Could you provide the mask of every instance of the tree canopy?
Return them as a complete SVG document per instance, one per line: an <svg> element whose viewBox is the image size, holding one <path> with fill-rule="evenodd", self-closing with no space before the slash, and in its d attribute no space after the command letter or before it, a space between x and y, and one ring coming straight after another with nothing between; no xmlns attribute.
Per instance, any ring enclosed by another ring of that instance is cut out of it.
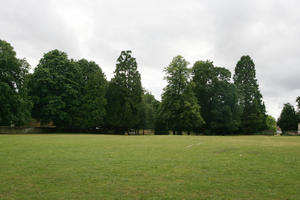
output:
<svg viewBox="0 0 300 200"><path fill-rule="evenodd" d="M264 102L263 103L261 92L260 94L258 83L257 84L255 65L253 61L250 56L242 56L238 62L235 68L235 73L233 78L239 94L239 102L238 102L241 107L242 111L241 120L241 131L245 133L252 133L266 128L266 114Z"/></svg>
<svg viewBox="0 0 300 200"><path fill-rule="evenodd" d="M280 116L278 120L278 124L280 128L281 128L283 132L290 131L294 131L298 129L297 124L298 126L298 120L296 112L294 108L291 104L287 103L285 103L283 108L281 112Z"/></svg>
<svg viewBox="0 0 300 200"><path fill-rule="evenodd" d="M19 59L16 57L16 53L11 45L7 42L3 40L0 40L0 105L0 125L5 126L15 125L18 126L23 125L30 120L31 116L31 112L32 104L29 97L27 93L27 83L29 74L28 71L30 67L25 59Z"/></svg>
<svg viewBox="0 0 300 200"><path fill-rule="evenodd" d="M200 107L197 102L197 100L193 92L193 85L190 81L190 69L187 67L189 63L181 56L177 56L173 58L171 63L166 67L164 71L166 75L165 78L167 81L167 85L164 89L162 96L162 100L160 114L167 125L168 129L176 131L180 134L184 131L189 131L194 130L202 126L204 122L200 112Z"/></svg>
<svg viewBox="0 0 300 200"><path fill-rule="evenodd" d="M136 60L132 55L131 51L122 51L117 60L113 78L108 81L98 64L93 61L69 59L66 53L55 49L44 54L32 74L28 73L30 67L25 59L18 59L12 45L0 39L0 125L22 125L28 122L32 117L43 124L51 122L59 129L96 130L94 129L113 130L118 133L123 133L132 129L154 129L157 134L168 134L170 129L176 134L189 133L214 134L253 133L265 129L274 129L274 119L267 116L262 96L260 92L254 63L250 56L242 56L236 65L232 83L230 71L226 68L214 66L212 61L196 61L192 68L188 68L189 62L179 55L173 58L170 64L164 68L165 78L167 84L159 101L149 92L142 87L141 78ZM279 122L286 130L285 119L292 114L285 114L288 107L286 105ZM299 118L292 122L293 125L300 120L300 97L297 98L298 108L296 114Z"/></svg>
<svg viewBox="0 0 300 200"><path fill-rule="evenodd" d="M107 108L107 112L106 121L108 127L116 129L122 132L127 131L130 129L137 128L139 127L140 123L139 115L141 111L142 96L143 92L140 73L137 69L137 63L135 58L131 56L132 52L130 51L122 51L121 54L117 60L116 69L114 72L114 76L109 84L107 93L106 97L108 102Z"/></svg>
<svg viewBox="0 0 300 200"><path fill-rule="evenodd" d="M268 115L266 121L267 126L268 130L276 131L277 125L275 118L270 115Z"/></svg>
<svg viewBox="0 0 300 200"><path fill-rule="evenodd" d="M76 113L80 104L79 97L79 91L80 85L78 81L80 78L80 72L78 67L73 60L69 60L66 53L57 50L53 50L45 54L35 69L33 74L30 80L29 89L34 104L32 114L34 118L45 124L53 121L57 127L64 128L74 127Z"/></svg>
<svg viewBox="0 0 300 200"><path fill-rule="evenodd" d="M231 77L230 71L224 68L220 67L214 67L213 62L207 61L197 61L193 67L193 81L195 85L194 90L198 100L198 102L201 107L201 113L206 123L203 129L207 132L211 132L215 134L231 134L239 129L240 121L240 110L238 104L237 105L238 96L236 88L230 81Z"/></svg>
<svg viewBox="0 0 300 200"><path fill-rule="evenodd" d="M96 63L92 61L88 61L84 59L82 59L77 62L81 76L80 83L80 92L79 98L80 103L77 114L77 121L76 123L79 128L86 129L93 129L97 127L99 128L104 126L104 120L106 113L106 107L107 101L105 97L107 85L107 82L104 74L101 69Z"/></svg>

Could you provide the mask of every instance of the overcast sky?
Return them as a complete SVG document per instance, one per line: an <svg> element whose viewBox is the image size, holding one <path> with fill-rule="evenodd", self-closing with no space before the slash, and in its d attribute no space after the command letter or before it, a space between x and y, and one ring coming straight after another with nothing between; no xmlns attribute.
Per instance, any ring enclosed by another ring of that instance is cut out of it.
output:
<svg viewBox="0 0 300 200"><path fill-rule="evenodd" d="M70 58L92 60L98 63L109 79L113 76L116 60L122 50L131 50L138 63L138 68L141 73L143 86L150 91L159 99L165 84L162 69L169 64L174 56L179 54L183 56L192 64L198 60L213 60L215 65L228 68L233 74L235 65L242 55L250 55L255 62L258 81L262 92L268 113L277 118L285 102L295 103L296 96L300 96L300 1L296 0L156 0L65 0L0 0L0 38L12 44L20 58L25 57L34 69L44 53L54 49L58 49L67 52Z"/></svg>

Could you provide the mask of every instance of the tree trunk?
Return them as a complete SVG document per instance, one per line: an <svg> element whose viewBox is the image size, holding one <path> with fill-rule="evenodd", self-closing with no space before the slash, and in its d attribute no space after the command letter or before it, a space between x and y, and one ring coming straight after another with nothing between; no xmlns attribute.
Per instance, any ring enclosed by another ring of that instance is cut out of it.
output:
<svg viewBox="0 0 300 200"><path fill-rule="evenodd" d="M173 135L175 135L175 130L173 130Z"/></svg>

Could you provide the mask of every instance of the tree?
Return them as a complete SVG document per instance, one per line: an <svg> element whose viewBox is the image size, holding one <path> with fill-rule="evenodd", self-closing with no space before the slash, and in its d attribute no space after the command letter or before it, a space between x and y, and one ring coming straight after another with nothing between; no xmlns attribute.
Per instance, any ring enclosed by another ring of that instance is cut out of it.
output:
<svg viewBox="0 0 300 200"><path fill-rule="evenodd" d="M298 120L297 117L296 112L294 108L291 104L287 103L285 103L283 108L281 112L280 116L278 120L278 124L281 129L283 132L290 131L296 131L297 129Z"/></svg>
<svg viewBox="0 0 300 200"><path fill-rule="evenodd" d="M277 127L277 124L275 118L270 115L268 115L266 121L267 126L268 130L271 130L275 132Z"/></svg>
<svg viewBox="0 0 300 200"><path fill-rule="evenodd" d="M296 100L297 106L297 112L298 124L300 121L300 96L299 97L298 96Z"/></svg>
<svg viewBox="0 0 300 200"><path fill-rule="evenodd" d="M160 110L160 114L161 118L167 125L168 129L172 129L174 134L176 130L178 134L182 134L182 131L189 131L194 130L200 127L204 122L202 117L200 113L200 107L197 103L197 100L193 91L193 85L189 82L190 76L190 71L187 67L188 63L182 56L175 56L169 66L165 68L164 72L166 73L165 79L167 80L167 85L164 89L162 96L162 101Z"/></svg>
<svg viewBox="0 0 300 200"><path fill-rule="evenodd" d="M76 121L77 113L79 112L80 100L79 96L80 94L80 83L81 77L79 68L75 61L69 60L66 53L57 50L53 50L45 54L34 71L29 84L30 94L32 97L34 104L33 111L32 113L34 118L40 121L44 124L52 122L59 128L68 128L77 127Z"/></svg>
<svg viewBox="0 0 300 200"><path fill-rule="evenodd" d="M257 84L255 65L253 61L250 56L242 56L238 62L235 68L235 73L233 78L239 94L239 103L241 107L242 111L241 120L241 131L248 133L253 133L259 130L266 129L266 115L265 106L263 102L261 92L260 94L258 83Z"/></svg>
<svg viewBox="0 0 300 200"><path fill-rule="evenodd" d="M90 62L84 59L82 59L77 62L81 76L80 83L80 104L77 115L77 121L76 123L78 128L85 129L94 129L97 127L102 127L104 124L104 119L106 112L106 104L107 102L105 96L106 91L107 83L105 76L101 69L95 62L91 61Z"/></svg>
<svg viewBox="0 0 300 200"><path fill-rule="evenodd" d="M146 92L143 96L143 101L145 116L145 123L144 128L147 129L154 129L155 127L155 119L159 102L155 98L150 92Z"/></svg>
<svg viewBox="0 0 300 200"><path fill-rule="evenodd" d="M107 108L107 112L106 123L109 128L113 128L122 132L127 131L134 128L135 129L139 128L140 123L139 120L141 108L143 89L142 90L141 78L140 74L137 69L137 63L135 58L131 56L132 51L122 51L121 54L117 60L116 69L114 72L114 78L110 81L106 97L108 102Z"/></svg>
<svg viewBox="0 0 300 200"><path fill-rule="evenodd" d="M203 127L206 133L221 134L228 134L233 133L239 128L240 120L240 111L239 107L237 103L237 92L236 88L230 81L231 75L230 71L224 68L220 67L215 67L211 61L197 61L193 67L193 81L195 85L194 90L198 100L198 102L202 109L201 112L205 122L206 122L205 126Z"/></svg>
<svg viewBox="0 0 300 200"><path fill-rule="evenodd" d="M23 125L29 121L31 117L30 111L31 113L32 103L27 92L28 71L30 67L25 59L20 59L16 58L16 53L11 45L4 40L0 40L0 106L0 125L5 126L15 125L18 126Z"/></svg>

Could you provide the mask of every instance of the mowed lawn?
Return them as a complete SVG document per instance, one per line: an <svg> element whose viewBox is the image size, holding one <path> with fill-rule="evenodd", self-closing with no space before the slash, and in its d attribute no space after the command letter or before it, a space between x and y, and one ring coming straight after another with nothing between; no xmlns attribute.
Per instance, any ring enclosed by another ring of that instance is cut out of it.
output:
<svg viewBox="0 0 300 200"><path fill-rule="evenodd" d="M37 200L47 199L51 200L60 199L152 199L279 199L300 199L300 137L254 136L128 136L68 134L47 134L43 135L0 135L0 199Z"/></svg>

